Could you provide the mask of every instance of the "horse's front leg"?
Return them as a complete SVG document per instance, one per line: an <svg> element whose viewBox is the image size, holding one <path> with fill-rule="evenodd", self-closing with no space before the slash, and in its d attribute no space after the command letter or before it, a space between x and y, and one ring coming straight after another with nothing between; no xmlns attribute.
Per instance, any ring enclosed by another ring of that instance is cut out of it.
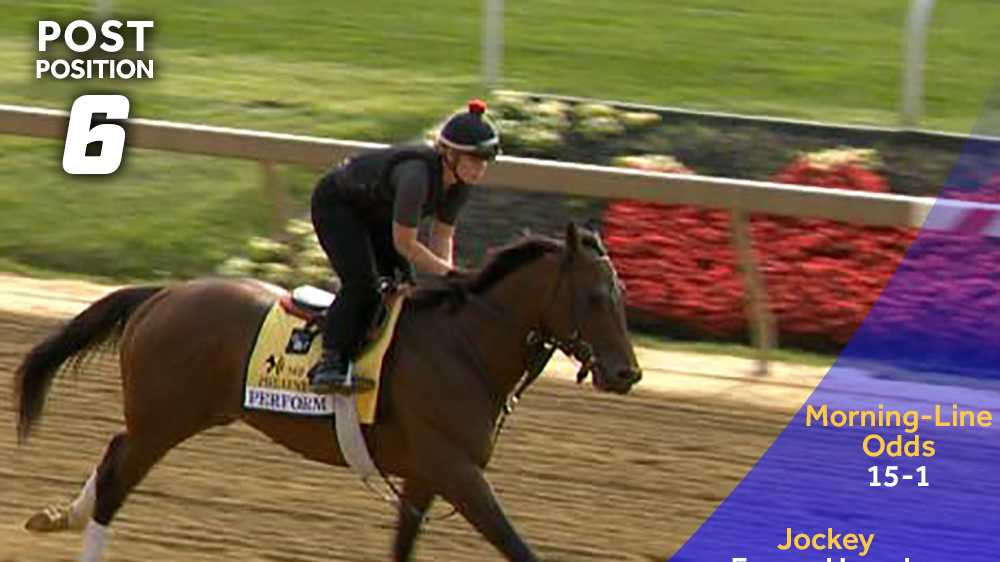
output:
<svg viewBox="0 0 1000 562"><path fill-rule="evenodd" d="M506 516L485 476L479 467L470 462L466 461L454 464L441 471L443 478L440 482L442 496L452 503L465 518L471 524L511 562L535 562L539 560L516 531Z"/></svg>
<svg viewBox="0 0 1000 562"><path fill-rule="evenodd" d="M452 433L462 433L458 429L469 430L466 436L456 438L416 418L411 419L406 427L411 443L418 444L413 447L413 466L415 473L437 494L453 505L457 511L509 560L515 562L538 562L537 558L518 534L506 516L484 475L482 469L473 459L484 457L481 453L486 447L492 432L492 424L487 422L477 423L474 415L465 416L462 423L453 423L448 426Z"/></svg>
<svg viewBox="0 0 1000 562"><path fill-rule="evenodd" d="M400 504L396 535L393 550L393 562L405 562L410 560L415 541L418 535L426 513L435 496L430 486L423 482L413 478L409 478L405 480Z"/></svg>
<svg viewBox="0 0 1000 562"><path fill-rule="evenodd" d="M459 513L511 562L538 562L537 558L507 518L484 475L482 468L489 460L495 428L496 410L494 402L482 386L469 386L470 377L465 372L450 378L445 368L421 377L411 373L419 373L420 364L413 366L399 364L400 372L411 374L406 377L398 377L394 392L399 423L405 435L410 455L409 474L420 478L435 493L453 505ZM437 389L433 394L427 389Z"/></svg>

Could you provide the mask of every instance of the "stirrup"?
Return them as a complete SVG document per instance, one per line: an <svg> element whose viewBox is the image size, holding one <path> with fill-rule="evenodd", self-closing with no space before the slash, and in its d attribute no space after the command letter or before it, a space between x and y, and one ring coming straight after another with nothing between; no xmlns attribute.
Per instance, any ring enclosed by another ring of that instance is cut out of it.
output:
<svg viewBox="0 0 1000 562"><path fill-rule="evenodd" d="M353 376L340 383L333 382L329 383L310 383L310 392L317 394L338 394L349 395L371 391L375 386L375 382L366 377Z"/></svg>
<svg viewBox="0 0 1000 562"><path fill-rule="evenodd" d="M321 378L325 380L316 381L316 376L324 371L320 371L316 372L310 381L310 391L317 394L350 394L366 392L374 388L375 384L371 379L355 375L353 362L348 362L348 370L347 374L334 371L325 371L327 375Z"/></svg>

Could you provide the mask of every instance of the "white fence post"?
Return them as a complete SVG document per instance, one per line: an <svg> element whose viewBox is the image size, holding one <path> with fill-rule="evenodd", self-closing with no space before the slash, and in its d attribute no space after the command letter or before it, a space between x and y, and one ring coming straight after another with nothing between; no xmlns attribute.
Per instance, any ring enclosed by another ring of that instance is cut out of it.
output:
<svg viewBox="0 0 1000 562"><path fill-rule="evenodd" d="M482 60L483 83L485 88L489 90L497 86L499 82L503 55L504 34L503 30L504 10L504 0L484 0L483 15Z"/></svg>
<svg viewBox="0 0 1000 562"><path fill-rule="evenodd" d="M111 6L112 0L96 0L95 10L95 14L98 19L105 19L109 18L111 10Z"/></svg>
<svg viewBox="0 0 1000 562"><path fill-rule="evenodd" d="M284 226L289 217L290 201L289 193L282 187L276 165L274 161L260 160L260 164L264 178L264 191L271 204L270 230L273 238L285 241Z"/></svg>
<svg viewBox="0 0 1000 562"><path fill-rule="evenodd" d="M730 216L732 241L735 247L743 277L745 293L745 302L749 326L750 339L758 354L758 360L756 374L761 376L769 374L770 361L773 351L778 345L778 332L774 316L771 312L765 280L754 255L751 227L750 214L742 211L731 211Z"/></svg>
<svg viewBox="0 0 1000 562"><path fill-rule="evenodd" d="M904 126L915 127L920 120L922 108L927 30L935 0L912 0L907 23L906 36L904 42L904 65L902 91L901 121Z"/></svg>

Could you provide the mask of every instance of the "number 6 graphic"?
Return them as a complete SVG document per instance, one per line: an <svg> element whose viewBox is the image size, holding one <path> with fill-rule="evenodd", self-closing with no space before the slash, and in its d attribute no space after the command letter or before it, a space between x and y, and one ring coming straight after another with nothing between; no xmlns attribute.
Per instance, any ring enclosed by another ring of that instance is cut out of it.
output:
<svg viewBox="0 0 1000 562"><path fill-rule="evenodd" d="M127 119L131 107L128 98L122 95L83 95L76 99L71 108L63 159L63 168L66 173L77 175L105 175L114 173L121 164L125 142L125 130L121 125L113 123L104 123L91 128L94 114L106 114L107 119ZM99 154L95 156L87 156L87 147L93 143L101 143Z"/></svg>

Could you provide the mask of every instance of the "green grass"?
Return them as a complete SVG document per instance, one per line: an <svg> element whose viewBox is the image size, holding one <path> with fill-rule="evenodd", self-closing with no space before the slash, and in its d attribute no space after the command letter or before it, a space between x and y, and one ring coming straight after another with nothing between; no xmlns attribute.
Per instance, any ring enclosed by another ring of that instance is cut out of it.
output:
<svg viewBox="0 0 1000 562"><path fill-rule="evenodd" d="M897 117L906 0L844 0L823 3L812 0L634 0L612 3L601 0L541 0L507 3L504 83L506 87L713 109L815 118L825 120L894 124ZM179 120L235 124L323 134L348 132L369 138L405 137L468 94L479 92L480 3L455 0L377 0L366 2L299 0L277 3L266 1L112 0L117 15L153 17L158 24L150 42L159 65L157 84L134 86L142 114ZM928 49L926 125L967 132L977 117L985 94L997 78L988 65L1000 56L1000 4L990 0L952 0L935 6ZM43 17L61 20L87 16L94 0L5 2L0 37L6 38L3 52L17 55L3 64L3 101L41 103L64 108L77 87L30 84L36 20ZM292 107L264 116L247 110L248 102L278 98ZM374 113L359 131L357 111Z"/></svg>
<svg viewBox="0 0 1000 562"><path fill-rule="evenodd" d="M134 116L323 136L389 141L410 139L472 95L480 95L479 2L407 0L357 2L298 0L277 3L260 0L110 0L118 17L153 17L157 27L150 41L158 75L152 82L80 83L33 80L36 20L86 18L95 0L0 1L0 102L66 109L80 92L124 91L131 96ZM636 0L612 3L599 0L507 2L504 87L708 109L894 125L898 103L902 29L907 2L900 0L845 0L828 4L807 0ZM237 251L246 237L266 231L269 204L261 188L260 170L252 163L139 151L129 153L126 167L111 179L72 179L61 172L58 143L6 137L0 140L0 259L37 268L124 279L196 275L210 270L223 257ZM953 0L936 6L929 48L926 127L970 131L995 77L988 70L999 55L1000 2ZM316 172L283 167L281 175L302 210Z"/></svg>
<svg viewBox="0 0 1000 562"><path fill-rule="evenodd" d="M228 249L240 244L242 240L266 227L268 208L259 204L260 185L254 164L166 154L147 159L140 150L126 156L125 170L110 178L69 177L52 167L52 163L61 161L59 144L25 139L5 142L0 162L5 177L30 178L30 186L4 182L0 187L0 208L4 208L4 220L0 222L0 257L41 268L95 274L118 279L197 275L213 262L223 259Z"/></svg>

